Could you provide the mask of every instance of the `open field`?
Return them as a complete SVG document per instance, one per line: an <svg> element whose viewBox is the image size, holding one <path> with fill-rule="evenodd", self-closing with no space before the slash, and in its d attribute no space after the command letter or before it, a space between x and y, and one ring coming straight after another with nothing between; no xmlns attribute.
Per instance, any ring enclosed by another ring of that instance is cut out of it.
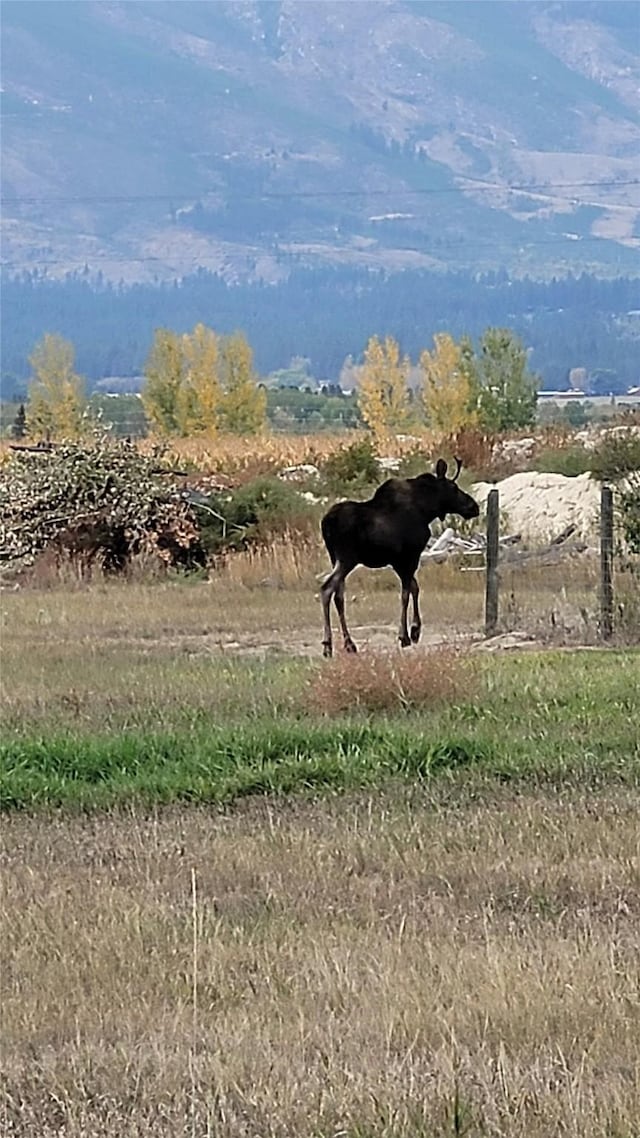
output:
<svg viewBox="0 0 640 1138"><path fill-rule="evenodd" d="M637 791L610 786L514 792L497 786L469 793L441 782L429 790L247 808L229 817L197 809L51 818L14 816L3 824L3 1134L23 1138L221 1135L296 1138L432 1138L456 1135L514 1138L635 1138L640 1120L640 894Z"/></svg>
<svg viewBox="0 0 640 1138"><path fill-rule="evenodd" d="M455 575L449 565L428 567L427 646L402 653L394 647L397 597L382 575L355 576L350 603L362 655L322 661L314 562L293 571L287 588L258 583L264 565L234 560L214 583L82 584L2 593L2 928L0 974L2 1097L0 1130L10 1138L161 1138L215 1135L219 1138L557 1138L636 1138L640 1130L640 876L640 737L637 731L640 654L635 650L482 652L477 643L482 614L481 574ZM435 649L454 629L461 650ZM552 587L537 594L543 612Z"/></svg>
<svg viewBox="0 0 640 1138"><path fill-rule="evenodd" d="M394 646L397 592L367 583L362 595L356 574L350 599L356 636L365 651L354 663L340 656L329 665L320 658L319 603L309 588L246 587L231 579L209 583L101 584L44 592L30 589L2 595L2 800L7 806L70 801L108 805L138 794L153 802L178 799L228 801L243 794L317 785L371 785L390 775L426 773L436 764L482 760L495 770L616 765L627 771L636 738L628 732L638 670L637 653L544 655L487 660L478 633L482 618L482 597L475 574L453 576L447 564L429 571L433 589L425 598L426 644L401 654ZM366 716L367 704L358 708L358 685L366 678L353 670L367 660L377 661L366 683L379 687L368 707L389 715ZM431 655L444 642L460 649L460 659ZM444 700L436 682L445 665L452 674ZM352 706L342 698L345 685L353 690Z"/></svg>

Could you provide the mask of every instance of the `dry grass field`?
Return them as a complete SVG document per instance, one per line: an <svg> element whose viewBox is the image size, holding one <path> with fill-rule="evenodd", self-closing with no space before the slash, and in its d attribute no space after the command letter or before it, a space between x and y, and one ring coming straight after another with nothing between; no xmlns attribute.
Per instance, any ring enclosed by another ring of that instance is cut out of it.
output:
<svg viewBox="0 0 640 1138"><path fill-rule="evenodd" d="M214 439L200 438L171 439L171 452L179 459L187 460L201 471L220 471L230 473L258 468L279 470L287 466L310 462L318 463L353 443L371 437L364 431L327 432L307 435L276 433L244 438L230 435L218 435ZM431 432L424 430L419 434L399 438L395 435L377 440L380 457L391 455L399 457L411 452L419 445L429 448L440 443L440 439Z"/></svg>
<svg viewBox="0 0 640 1138"><path fill-rule="evenodd" d="M347 597L361 657L322 661L317 578L324 561L314 549L300 555L285 542L228 562L211 581L59 582L0 593L2 653L1 786L0 1132L8 1138L512 1138L637 1138L640 1133L640 740L637 729L638 651L490 653L472 650L482 624L482 576L439 565L423 570L426 646L402 654L395 648L398 590L385 574L355 574ZM531 611L543 622L562 599L560 581L530 577ZM572 585L584 604L594 601L589 575ZM433 642L458 640L461 656L436 654Z"/></svg>
<svg viewBox="0 0 640 1138"><path fill-rule="evenodd" d="M610 789L564 793L454 793L445 785L426 793L376 795L297 805L251 806L227 816L196 809L86 817L12 817L3 823L3 1135L24 1138L218 1135L305 1138L489 1135L507 1138L633 1138L640 1124L640 883L638 797Z"/></svg>

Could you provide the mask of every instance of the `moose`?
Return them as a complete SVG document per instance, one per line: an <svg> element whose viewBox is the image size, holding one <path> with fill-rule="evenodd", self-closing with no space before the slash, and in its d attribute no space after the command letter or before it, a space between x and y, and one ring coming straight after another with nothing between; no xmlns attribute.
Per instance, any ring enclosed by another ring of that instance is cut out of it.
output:
<svg viewBox="0 0 640 1138"><path fill-rule="evenodd" d="M437 517L443 522L447 514L456 514L465 519L479 517L479 507L476 501L457 485L462 462L456 457L457 470L452 478L447 478L447 462L442 458L436 463L435 474L426 472L412 478L390 478L379 486L372 498L364 502L344 501L335 504L322 518L321 531L333 568L321 587L324 620L323 653L326 658L332 656L332 637L330 607L333 598L342 630L345 651L355 653L357 649L348 629L345 612L345 582L349 573L358 565L373 569L391 566L401 580L400 646L405 647L420 640L421 622L418 602L419 588L415 575L423 551L430 537L430 525ZM407 611L410 596L413 604L411 631L407 630Z"/></svg>

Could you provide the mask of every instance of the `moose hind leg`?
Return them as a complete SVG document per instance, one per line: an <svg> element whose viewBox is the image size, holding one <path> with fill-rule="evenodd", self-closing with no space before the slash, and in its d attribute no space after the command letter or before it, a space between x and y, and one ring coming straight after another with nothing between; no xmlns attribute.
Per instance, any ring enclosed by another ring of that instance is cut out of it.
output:
<svg viewBox="0 0 640 1138"><path fill-rule="evenodd" d="M321 588L321 595L322 601L324 626L323 631L323 654L326 659L332 657L332 636L330 612L331 599L335 591L334 573L332 573L323 584Z"/></svg>
<svg viewBox="0 0 640 1138"><path fill-rule="evenodd" d="M416 578L414 574L410 586L410 590L412 601L413 610L412 615L412 623L410 631L410 638L413 644L417 644L420 638L422 624L421 619L418 600L420 589Z"/></svg>
<svg viewBox="0 0 640 1138"><path fill-rule="evenodd" d="M344 647L348 653L357 653L357 648L349 632L346 620L345 605L345 578L343 577L338 583L334 592L334 600L340 623L343 635Z"/></svg>

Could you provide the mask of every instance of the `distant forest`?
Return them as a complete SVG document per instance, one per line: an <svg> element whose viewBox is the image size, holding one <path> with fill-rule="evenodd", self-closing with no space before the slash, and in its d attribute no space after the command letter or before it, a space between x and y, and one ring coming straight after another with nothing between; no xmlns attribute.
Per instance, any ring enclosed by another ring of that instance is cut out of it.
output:
<svg viewBox="0 0 640 1138"><path fill-rule="evenodd" d="M35 272L2 279L2 393L5 400L23 396L30 372L28 356L44 332L55 332L74 342L77 370L93 384L106 376L140 375L156 328L167 327L182 333L201 321L222 334L243 330L254 351L256 368L261 375L287 366L294 355L308 357L312 375L321 382L336 382L346 356L358 361L371 335L393 335L414 361L436 332L447 331L456 339L467 333L476 341L488 325L510 327L531 347L530 367L541 375L543 388L566 388L570 367L586 367L595 393L619 393L640 382L640 293L637 278L602 279L585 274L543 282L526 279L511 280L504 271L475 276L460 272L444 274L415 271L393 274L349 268L295 268L284 282L228 284L219 276L203 269L175 283L114 285L86 270L57 281Z"/></svg>

